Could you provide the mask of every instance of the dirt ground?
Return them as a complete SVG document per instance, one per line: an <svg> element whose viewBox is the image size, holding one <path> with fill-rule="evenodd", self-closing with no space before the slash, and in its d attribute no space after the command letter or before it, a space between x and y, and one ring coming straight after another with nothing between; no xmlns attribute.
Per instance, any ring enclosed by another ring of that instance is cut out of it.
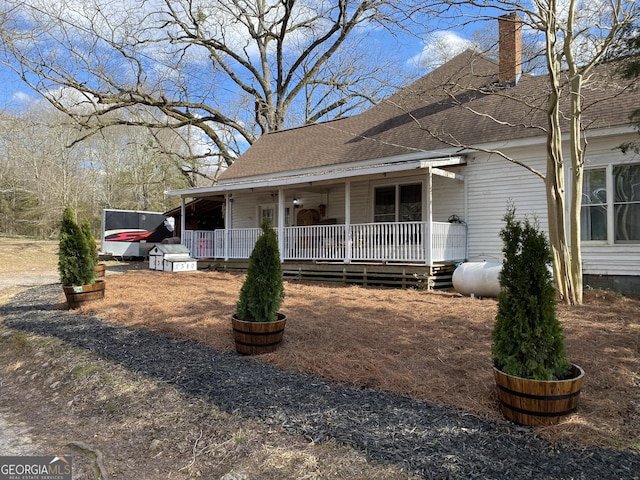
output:
<svg viewBox="0 0 640 480"><path fill-rule="evenodd" d="M490 339L496 307L496 299L470 299L452 291L434 292L287 282L285 301L282 310L288 317L284 343L277 352L260 356L261 361L269 362L291 370L316 374L332 380L397 392L419 399L450 405L460 410L502 422L496 399L490 360ZM599 445L640 452L640 325L640 300L602 291L589 291L583 306L571 308L559 305L558 314L563 323L571 360L585 369L586 375L578 412L557 426L537 429L537 433L552 441L571 441L586 445ZM84 309L85 313L96 313L110 321L197 339L223 351L234 349L229 320L244 276L217 272L170 273L150 271L144 267L119 275L122 265L108 265L106 299ZM2 256L9 249L0 238L0 301L10 287L2 286L2 278L20 272L20 267L7 268ZM343 478L405 478L398 472L372 470ZM47 270L41 258L34 267L24 263L21 268L35 275ZM301 468L298 477L278 477L261 474L259 478L304 478L308 473L298 459L289 461ZM356 472L365 468L384 468L363 463L354 468ZM194 465L199 466L203 456L194 455ZM324 458L339 457L338 452L330 451ZM317 460L321 454L304 452L310 456ZM305 478L326 478L322 475Z"/></svg>
<svg viewBox="0 0 640 480"><path fill-rule="evenodd" d="M400 393L418 399L452 406L463 411L499 421L503 418L498 408L490 356L491 333L497 306L496 299L472 299L451 291L437 292L286 282L282 312L288 316L284 342L276 352L259 356L261 360L295 371L316 374L329 379L354 385L364 385ZM627 298L610 292L594 291L587 294L584 305L572 308L559 305L558 314L564 326L567 345L571 360L587 371L578 412L559 425L540 429L541 435L552 441L570 440L583 444L640 450L640 300ZM147 328L202 341L220 350L234 350L230 319L244 275L215 272L172 273L142 270L109 279L107 298L99 304L90 304L83 310L135 328Z"/></svg>
<svg viewBox="0 0 640 480"><path fill-rule="evenodd" d="M99 359L89 352L70 347L58 340L7 329L0 318L0 455L73 455L73 479L117 479L154 480L202 478L227 480L318 479L329 478L362 480L411 479L415 477L396 466L380 465L368 460L362 452L330 442L317 444L269 425L227 414L201 399L189 397L163 382L153 381L119 366ZM0 304L5 303L9 297L31 286L57 282L56 261L57 243L0 237ZM109 262L108 282L116 279L120 272L146 267L142 264Z"/></svg>

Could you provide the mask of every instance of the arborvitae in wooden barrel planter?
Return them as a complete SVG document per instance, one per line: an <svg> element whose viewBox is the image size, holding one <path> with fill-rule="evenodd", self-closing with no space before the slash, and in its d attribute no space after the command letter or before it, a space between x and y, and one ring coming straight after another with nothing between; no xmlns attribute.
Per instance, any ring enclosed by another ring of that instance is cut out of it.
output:
<svg viewBox="0 0 640 480"><path fill-rule="evenodd" d="M104 280L96 281L95 263L93 253L81 228L76 222L73 210L67 206L64 212L60 230L59 241L58 268L69 308L77 308L87 301L104 298Z"/></svg>
<svg viewBox="0 0 640 480"><path fill-rule="evenodd" d="M501 289L498 299L498 310L493 334L492 355L501 408L507 418L518 423L533 426L555 424L576 409L584 374L581 368L569 362L564 341L563 329L556 315L556 292L549 267L553 258L546 236L527 219L520 221L515 219L515 207L510 205L504 218L505 225L500 234L503 241L504 260L499 278Z"/></svg>
<svg viewBox="0 0 640 480"><path fill-rule="evenodd" d="M232 323L237 352L245 354L258 354L274 351L281 343L286 322L286 316L278 311L282 304L284 296L283 274L276 232L272 228L270 223L266 219L262 225L262 232L255 245L250 256L246 278L241 288L236 308L236 312L232 317Z"/></svg>

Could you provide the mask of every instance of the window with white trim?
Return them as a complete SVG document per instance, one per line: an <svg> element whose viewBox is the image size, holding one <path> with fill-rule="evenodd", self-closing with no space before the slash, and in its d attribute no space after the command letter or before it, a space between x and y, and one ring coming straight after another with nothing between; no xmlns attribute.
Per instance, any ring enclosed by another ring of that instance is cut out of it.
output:
<svg viewBox="0 0 640 480"><path fill-rule="evenodd" d="M258 205L258 220L259 224L258 227L262 226L262 222L265 218L268 219L273 227L277 227L279 225L278 212L278 205L274 203L270 204L264 204ZM285 226L292 226L292 215L290 207L285 207Z"/></svg>
<svg viewBox="0 0 640 480"><path fill-rule="evenodd" d="M397 222L422 221L422 183L416 184L403 184L379 186L374 188L374 222Z"/></svg>
<svg viewBox="0 0 640 480"><path fill-rule="evenodd" d="M260 227L265 219L268 220L273 227L277 227L277 204L263 204L258 206L259 211L258 218L258 227Z"/></svg>
<svg viewBox="0 0 640 480"><path fill-rule="evenodd" d="M583 191L581 213L581 240L586 241L606 241L617 244L628 243L640 243L640 164L627 164L623 165L612 165L601 168L585 169L583 180Z"/></svg>

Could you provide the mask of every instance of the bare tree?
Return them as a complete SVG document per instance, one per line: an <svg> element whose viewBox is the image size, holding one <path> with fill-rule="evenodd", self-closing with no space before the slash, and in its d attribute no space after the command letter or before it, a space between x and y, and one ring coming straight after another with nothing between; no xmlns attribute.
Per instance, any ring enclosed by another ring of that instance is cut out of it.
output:
<svg viewBox="0 0 640 480"><path fill-rule="evenodd" d="M561 2L554 0L533 0L529 3L506 0L448 1L452 8L460 7L458 18L466 19L470 22L489 20L494 21L496 12L508 13L521 12L518 17L511 16L511 21L525 24L530 33L539 35L541 50L531 52L531 56L544 59L544 72L548 77L547 88L543 98L515 98L505 91L504 96L524 104L533 111L545 111L546 127L528 125L545 132L547 137L547 153L546 172L537 171L499 150L490 152L522 166L541 178L545 183L550 241L554 260L554 276L557 288L567 304L582 304L582 269L580 217L585 150L587 145L583 120L583 87L590 82L594 67L603 60L608 51L616 49L622 40L621 31L639 21L638 8L634 0L568 0ZM433 136L451 145L467 148L475 147L459 143L452 132L437 132L424 127ZM562 123L565 116L570 120L569 159L565 158L562 147ZM567 167L571 176L571 197L567 208L565 177ZM508 126L508 123L489 112L478 111L474 113ZM562 104L569 104L568 111L563 111ZM518 127L527 126L524 118Z"/></svg>
<svg viewBox="0 0 640 480"><path fill-rule="evenodd" d="M195 128L206 141L208 149L187 155L194 173L203 174L197 159L219 159L222 167L231 164L236 156L260 135L289 125L339 117L361 109L376 101L385 89L394 70L380 64L388 55L376 55L370 42L363 42L369 28L395 28L397 22L408 19L418 4L424 8L425 2L416 0L271 0L220 0L213 2L186 0L129 0L124 5L107 0L42 2L35 0L7 0L4 4L4 28L2 32L7 61L27 83L92 133L112 125L137 125L156 129L169 127L193 136Z"/></svg>
<svg viewBox="0 0 640 480"><path fill-rule="evenodd" d="M41 100L17 116L4 114L0 118L0 230L9 233L43 236L56 235L63 207L70 205L84 218L88 218L97 230L101 219L100 211L104 208L124 208L165 211L176 205L167 203L166 189L189 185L176 166L177 158L161 152L152 132L143 127L117 126L101 132L79 143L74 142L83 134L76 125L69 124L68 117ZM160 140L170 142L173 134L169 132L155 132Z"/></svg>
<svg viewBox="0 0 640 480"><path fill-rule="evenodd" d="M158 141L171 142L172 131L164 132L155 132L145 127L123 126L116 126L91 137L82 142L71 147L72 150L83 150L85 157L86 175L96 187L92 197L95 201L97 209L106 208L121 208L139 210L165 211L176 205L168 203L164 192L171 188L192 186L182 174L183 161L175 156L165 153L158 146Z"/></svg>
<svg viewBox="0 0 640 480"><path fill-rule="evenodd" d="M72 205L78 209L85 210L87 206L87 193L94 189L87 182L86 170L78 153L66 148L64 144L77 135L77 130L54 125L48 122L59 122L61 114L57 113L57 118L52 118L51 112L40 110L31 114L25 111L19 117L6 115L3 124L3 152L2 165L5 187L2 193L8 207L4 212L9 220L6 225L12 225L9 231L14 233L41 236L49 236L57 230L62 205Z"/></svg>

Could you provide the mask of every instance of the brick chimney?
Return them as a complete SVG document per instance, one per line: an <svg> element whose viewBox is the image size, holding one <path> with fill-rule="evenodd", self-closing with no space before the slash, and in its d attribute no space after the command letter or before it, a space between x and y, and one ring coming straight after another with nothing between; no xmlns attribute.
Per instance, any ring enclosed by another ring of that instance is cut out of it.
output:
<svg viewBox="0 0 640 480"><path fill-rule="evenodd" d="M499 73L498 80L500 85L515 85L519 80L522 68L522 62L521 35L522 25L520 16L515 12L498 17L499 31Z"/></svg>

